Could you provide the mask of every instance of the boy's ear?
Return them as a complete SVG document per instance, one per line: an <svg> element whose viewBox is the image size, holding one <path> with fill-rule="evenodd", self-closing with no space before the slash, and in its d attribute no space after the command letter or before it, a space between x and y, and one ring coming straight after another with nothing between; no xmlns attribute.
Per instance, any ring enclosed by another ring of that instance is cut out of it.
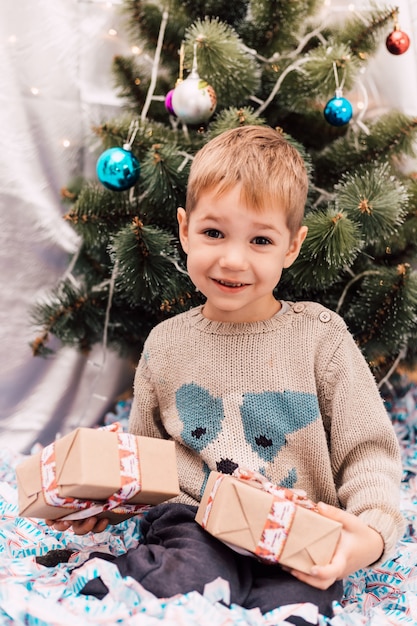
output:
<svg viewBox="0 0 417 626"><path fill-rule="evenodd" d="M286 254L284 265L285 269L286 268L290 267L297 257L300 251L302 245L307 235L308 230L307 226L302 226L298 231L294 237Z"/></svg>
<svg viewBox="0 0 417 626"><path fill-rule="evenodd" d="M179 226L179 237L183 250L187 255L188 251L188 223L186 213L184 208L180 207L177 210L177 219Z"/></svg>

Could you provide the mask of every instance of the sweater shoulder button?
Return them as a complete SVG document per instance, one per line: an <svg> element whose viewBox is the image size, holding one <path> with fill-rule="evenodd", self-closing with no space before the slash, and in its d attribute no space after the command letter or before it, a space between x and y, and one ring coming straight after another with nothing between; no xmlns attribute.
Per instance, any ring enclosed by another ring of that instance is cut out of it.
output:
<svg viewBox="0 0 417 626"><path fill-rule="evenodd" d="M324 323L330 322L331 316L330 312L326 311L322 311L319 315L319 320Z"/></svg>
<svg viewBox="0 0 417 626"><path fill-rule="evenodd" d="M305 310L305 305L302 303L295 303L293 307L293 311L296 313L300 313Z"/></svg>

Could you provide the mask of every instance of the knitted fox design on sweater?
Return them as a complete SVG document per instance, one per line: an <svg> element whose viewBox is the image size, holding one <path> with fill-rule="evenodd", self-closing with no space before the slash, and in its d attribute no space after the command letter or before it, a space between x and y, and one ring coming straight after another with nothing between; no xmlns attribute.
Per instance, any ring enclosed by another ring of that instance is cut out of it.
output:
<svg viewBox="0 0 417 626"><path fill-rule="evenodd" d="M186 383L179 388L176 394L176 402L179 418L183 423L182 440L187 446L201 452L212 443L218 446L218 441L241 429L239 436L247 445L247 453L260 472L265 473L269 464L274 461L280 451L285 444L287 435L307 426L320 417L317 397L312 394L290 391L249 393L233 396L224 405L222 398L213 397L208 390L194 383ZM239 465L231 458L222 458L215 463L217 471L230 474ZM296 479L296 468L290 470L289 475L281 480L280 485L293 487ZM233 419L233 415L239 415L239 421ZM233 420L233 425L228 425L229 418ZM200 410L196 412L197 405Z"/></svg>
<svg viewBox="0 0 417 626"><path fill-rule="evenodd" d="M229 473L239 466L259 471L275 484L304 489L309 498L342 507L362 517L365 522L380 532L391 549L402 529L402 520L398 508L401 463L397 439L369 368L343 321L338 315L315 303L283 303L281 311L269 320L237 324L211 321L203 316L201 306L159 324L150 332L135 377L135 393L130 420L130 430L136 434L173 439L176 443L182 502L195 504L200 500L209 472L213 470Z"/></svg>

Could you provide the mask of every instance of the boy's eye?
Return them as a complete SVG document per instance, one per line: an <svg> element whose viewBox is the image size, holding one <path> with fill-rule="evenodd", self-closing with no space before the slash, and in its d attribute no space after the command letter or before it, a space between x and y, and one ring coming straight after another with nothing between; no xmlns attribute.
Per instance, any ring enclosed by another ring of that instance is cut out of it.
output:
<svg viewBox="0 0 417 626"><path fill-rule="evenodd" d="M253 239L253 243L254 243L257 245L267 245L272 243L271 240L265 237L261 236L258 236Z"/></svg>
<svg viewBox="0 0 417 626"><path fill-rule="evenodd" d="M222 234L219 230L215 229L208 229L204 231L204 233L205 235L211 238L222 238L223 235Z"/></svg>

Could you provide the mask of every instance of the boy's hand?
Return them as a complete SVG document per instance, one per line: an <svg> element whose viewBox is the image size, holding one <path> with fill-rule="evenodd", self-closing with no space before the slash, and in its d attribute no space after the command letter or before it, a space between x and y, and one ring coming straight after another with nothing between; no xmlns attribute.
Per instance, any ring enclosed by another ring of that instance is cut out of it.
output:
<svg viewBox="0 0 417 626"><path fill-rule="evenodd" d="M53 527L55 530L63 532L72 527L73 532L78 535L84 535L90 532L99 533L104 531L109 524L109 520L105 518L98 519L97 517L91 517L80 520L45 520L46 524Z"/></svg>
<svg viewBox="0 0 417 626"><path fill-rule="evenodd" d="M359 569L367 567L379 559L384 549L384 543L379 533L365 524L356 516L340 509L320 502L318 506L320 514L343 524L341 536L334 555L330 564L323 566L314 566L311 573L307 574L296 570L287 570L299 580L320 589L327 589L336 581L344 578Z"/></svg>

